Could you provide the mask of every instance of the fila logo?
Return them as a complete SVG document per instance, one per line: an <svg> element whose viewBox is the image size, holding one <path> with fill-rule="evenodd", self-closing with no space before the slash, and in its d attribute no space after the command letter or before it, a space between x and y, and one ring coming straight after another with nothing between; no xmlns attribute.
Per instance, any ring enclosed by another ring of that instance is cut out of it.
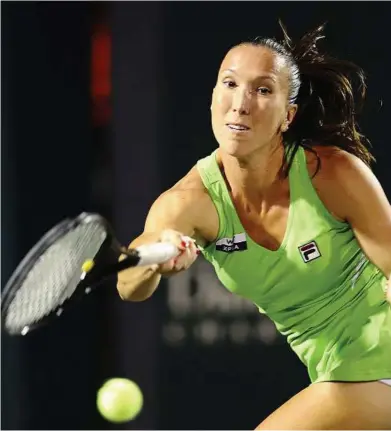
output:
<svg viewBox="0 0 391 431"><path fill-rule="evenodd" d="M245 233L241 233L233 236L233 238L223 238L217 241L216 244L216 250L222 251L228 253L239 251L247 250L247 246L246 237Z"/></svg>
<svg viewBox="0 0 391 431"><path fill-rule="evenodd" d="M302 257L305 263L307 263L316 259L320 257L322 255L321 254L315 241L312 241L308 243L299 247L298 247Z"/></svg>

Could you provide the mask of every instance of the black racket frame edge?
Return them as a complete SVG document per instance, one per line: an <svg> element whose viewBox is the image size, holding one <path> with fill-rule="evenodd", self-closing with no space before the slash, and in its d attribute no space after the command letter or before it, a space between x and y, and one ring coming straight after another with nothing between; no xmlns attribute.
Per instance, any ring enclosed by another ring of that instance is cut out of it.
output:
<svg viewBox="0 0 391 431"><path fill-rule="evenodd" d="M69 308L74 303L82 297L88 294L95 288L100 285L111 276L122 270L132 266L136 266L140 259L136 250L128 250L119 243L114 235L113 229L106 219L98 214L84 212L72 219L68 218L60 222L47 232L29 251L21 261L12 274L4 288L1 297L1 312L2 328L5 329L5 321L6 312L19 287L35 264L37 260L46 250L63 236L83 223L98 222L104 227L107 235L101 246L96 254L93 258L95 264L93 269L84 279L80 281L72 296L65 301L58 307L39 321L29 326L29 332L49 323L52 320L61 315L65 308ZM118 263L118 258L122 253L128 256L123 260ZM11 333L7 331L10 335L22 335L21 331Z"/></svg>

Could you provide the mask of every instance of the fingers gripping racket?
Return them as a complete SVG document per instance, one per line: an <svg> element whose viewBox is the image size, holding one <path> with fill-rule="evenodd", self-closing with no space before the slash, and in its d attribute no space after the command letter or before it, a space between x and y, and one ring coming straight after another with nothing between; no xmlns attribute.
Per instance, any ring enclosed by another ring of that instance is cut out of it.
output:
<svg viewBox="0 0 391 431"><path fill-rule="evenodd" d="M5 331L11 335L22 335L58 316L76 300L88 293L108 277L130 267L164 263L179 254L178 248L170 243L157 243L138 247L134 249L128 249L119 244L108 222L102 217L96 214L83 213L74 219L67 219L58 224L43 236L40 240L27 254L18 266L7 283L2 294L2 325ZM122 261L118 260L121 254L126 256Z"/></svg>

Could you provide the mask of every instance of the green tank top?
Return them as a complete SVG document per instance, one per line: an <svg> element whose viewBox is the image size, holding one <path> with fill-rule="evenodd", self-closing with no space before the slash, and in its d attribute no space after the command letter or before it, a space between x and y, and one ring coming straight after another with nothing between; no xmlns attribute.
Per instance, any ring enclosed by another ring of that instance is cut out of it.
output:
<svg viewBox="0 0 391 431"><path fill-rule="evenodd" d="M277 329L287 340L291 347L306 366L312 382L329 381L365 381L391 378L391 308L385 297L386 278L364 255L349 224L335 219L327 210L317 195L308 172L304 149L300 147L295 156L289 173L290 201L287 229L279 250L271 251L255 243L243 228L216 160L216 152L197 162L197 167L203 182L216 208L219 219L219 232L215 241L201 249L204 256L214 267L220 281L228 290L251 301L275 323Z"/></svg>

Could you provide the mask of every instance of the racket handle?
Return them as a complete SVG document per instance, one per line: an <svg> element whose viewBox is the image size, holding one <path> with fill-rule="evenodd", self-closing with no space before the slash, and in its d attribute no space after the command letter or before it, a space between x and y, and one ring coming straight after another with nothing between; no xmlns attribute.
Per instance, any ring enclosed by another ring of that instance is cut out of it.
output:
<svg viewBox="0 0 391 431"><path fill-rule="evenodd" d="M123 252L127 254L125 258L109 265L104 266L103 268L98 265L91 273L91 277L86 282L91 285L100 283L107 278L115 274L131 267L141 266L145 266L163 263L179 255L180 251L174 244L161 242L161 243L146 244ZM87 276L87 272L83 272L80 277L83 281Z"/></svg>
<svg viewBox="0 0 391 431"><path fill-rule="evenodd" d="M162 243L148 244L140 246L135 249L138 253L139 259L137 266L145 266L164 263L180 254L180 251L174 244L161 242Z"/></svg>

